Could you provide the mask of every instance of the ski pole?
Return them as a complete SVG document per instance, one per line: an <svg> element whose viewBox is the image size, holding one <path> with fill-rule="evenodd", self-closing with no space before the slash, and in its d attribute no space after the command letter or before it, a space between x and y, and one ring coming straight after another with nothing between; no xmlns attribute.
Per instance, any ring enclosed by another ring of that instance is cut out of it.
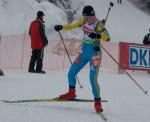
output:
<svg viewBox="0 0 150 122"><path fill-rule="evenodd" d="M112 6L113 8L114 4L113 2L110 2L110 6L109 6L107 14L105 20L104 25L106 23L108 16L110 12Z"/></svg>
<svg viewBox="0 0 150 122"><path fill-rule="evenodd" d="M69 60L72 66L72 64L73 64L70 57L69 53L66 46L64 42L64 40L59 30L58 32L64 47ZM78 77L77 75L76 78L81 89L82 88L84 87L82 86Z"/></svg>
<svg viewBox="0 0 150 122"><path fill-rule="evenodd" d="M145 90L144 89L132 76L124 69L122 69L131 80L138 86L141 90L142 91L146 94L149 93L147 92L149 91ZM105 49L103 45L101 45L101 46L106 53L111 57L116 64L120 66L121 69L121 66L119 62L117 62L117 60ZM110 11L111 10L111 6L112 8L114 4L111 2L110 3L110 4L107 15L105 21L104 25L105 25Z"/></svg>
<svg viewBox="0 0 150 122"><path fill-rule="evenodd" d="M126 70L122 68L122 69L131 80L138 86L141 90L142 91L146 94L149 92L146 90L144 90L144 88L131 76ZM101 46L106 53L113 59L113 61L121 67L120 63L118 62L117 61L104 47L102 44Z"/></svg>

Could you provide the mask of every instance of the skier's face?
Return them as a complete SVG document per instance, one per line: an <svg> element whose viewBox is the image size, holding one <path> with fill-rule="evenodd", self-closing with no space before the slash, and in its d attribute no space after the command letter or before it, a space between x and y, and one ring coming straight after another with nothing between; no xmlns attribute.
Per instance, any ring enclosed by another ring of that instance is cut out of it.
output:
<svg viewBox="0 0 150 122"><path fill-rule="evenodd" d="M96 22L96 16L84 16L85 21L89 24L92 24Z"/></svg>

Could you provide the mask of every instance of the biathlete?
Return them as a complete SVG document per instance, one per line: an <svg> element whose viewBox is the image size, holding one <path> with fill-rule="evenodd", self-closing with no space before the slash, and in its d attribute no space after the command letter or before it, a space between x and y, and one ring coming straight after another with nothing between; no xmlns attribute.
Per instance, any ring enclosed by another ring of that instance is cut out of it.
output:
<svg viewBox="0 0 150 122"><path fill-rule="evenodd" d="M56 31L64 30L66 31L71 30L76 28L81 27L83 31L82 44L81 52L80 52L78 56L73 63L70 68L68 75L69 87L69 91L66 93L59 96L60 99L69 100L75 99L76 97L76 76L79 71L89 62L90 64L90 81L92 88L92 92L94 96L94 106L97 113L99 112L103 112L102 103L101 105L100 88L97 79L100 65L101 59L101 55L100 41L109 41L110 39L109 34L104 25L101 21L99 21L95 15L95 12L93 7L89 5L83 8L82 15L84 17L75 22L70 24L60 25L55 25L55 27L54 27Z"/></svg>

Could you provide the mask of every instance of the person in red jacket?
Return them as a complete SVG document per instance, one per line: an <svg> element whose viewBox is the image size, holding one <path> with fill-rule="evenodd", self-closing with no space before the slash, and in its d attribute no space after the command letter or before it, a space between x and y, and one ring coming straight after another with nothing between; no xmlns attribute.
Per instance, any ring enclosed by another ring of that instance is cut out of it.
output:
<svg viewBox="0 0 150 122"><path fill-rule="evenodd" d="M31 43L32 53L30 61L29 66L28 72L36 73L40 73L45 74L46 72L42 70L43 64L44 48L44 47L48 45L48 41L45 33L45 27L43 19L44 19L45 13L44 15L43 11L39 11L37 12L37 16L36 20L32 21L30 25L29 34L31 39ZM35 67L36 64L36 69Z"/></svg>

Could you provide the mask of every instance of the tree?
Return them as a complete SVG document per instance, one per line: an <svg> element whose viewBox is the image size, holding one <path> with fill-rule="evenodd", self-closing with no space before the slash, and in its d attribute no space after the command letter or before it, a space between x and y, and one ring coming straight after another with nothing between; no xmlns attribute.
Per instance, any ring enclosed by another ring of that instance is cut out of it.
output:
<svg viewBox="0 0 150 122"><path fill-rule="evenodd" d="M72 1L70 0L47 0L50 2L54 4L58 7L62 9L66 14L68 22L69 23L71 23L73 20L75 12L76 14L75 10L71 9L73 8L72 5Z"/></svg>
<svg viewBox="0 0 150 122"><path fill-rule="evenodd" d="M132 3L142 10L150 14L150 0L130 0Z"/></svg>
<svg viewBox="0 0 150 122"><path fill-rule="evenodd" d="M69 23L71 23L74 19L74 18L79 10L80 10L80 7L84 4L83 0L35 0L39 3L45 1L51 2L52 3L56 6L60 8L65 12L68 22Z"/></svg>

